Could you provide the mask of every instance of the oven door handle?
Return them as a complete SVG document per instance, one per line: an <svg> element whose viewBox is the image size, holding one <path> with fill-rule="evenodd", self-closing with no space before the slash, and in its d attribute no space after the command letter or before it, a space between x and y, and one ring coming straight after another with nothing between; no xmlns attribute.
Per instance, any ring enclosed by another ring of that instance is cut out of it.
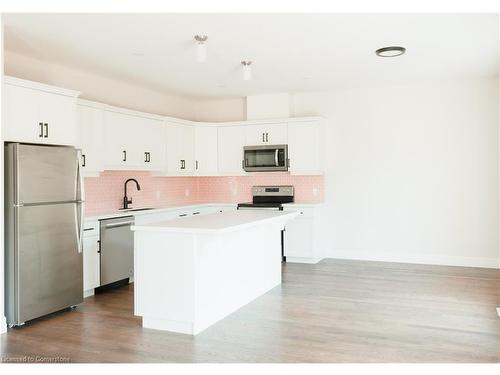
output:
<svg viewBox="0 0 500 375"><path fill-rule="evenodd" d="M279 167L279 162L278 157L279 151L278 147L275 151L275 166L278 167Z"/></svg>

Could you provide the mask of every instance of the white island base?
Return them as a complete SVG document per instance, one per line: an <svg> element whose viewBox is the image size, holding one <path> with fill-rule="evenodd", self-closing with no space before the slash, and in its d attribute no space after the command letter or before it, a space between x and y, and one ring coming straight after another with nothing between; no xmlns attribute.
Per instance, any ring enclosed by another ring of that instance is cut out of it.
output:
<svg viewBox="0 0 500 375"><path fill-rule="evenodd" d="M135 271L134 302L135 315L142 316L143 327L195 335L281 283L281 231L287 221L294 218L298 213L277 211L233 211L179 219L143 226L133 226L135 241L134 266Z"/></svg>

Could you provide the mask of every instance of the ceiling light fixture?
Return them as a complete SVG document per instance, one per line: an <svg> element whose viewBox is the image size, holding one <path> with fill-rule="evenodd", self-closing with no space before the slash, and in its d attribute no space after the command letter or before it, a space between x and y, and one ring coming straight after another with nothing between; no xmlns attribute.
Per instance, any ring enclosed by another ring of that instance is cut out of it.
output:
<svg viewBox="0 0 500 375"><path fill-rule="evenodd" d="M251 67L252 61L241 61L241 63L243 66L243 80L247 81L251 80L252 76Z"/></svg>
<svg viewBox="0 0 500 375"><path fill-rule="evenodd" d="M207 41L208 37L207 35L195 35L194 38L197 43L196 60L199 62L205 62L207 59L207 47L205 42Z"/></svg>
<svg viewBox="0 0 500 375"><path fill-rule="evenodd" d="M406 51L406 48L399 46L390 46L388 47L380 48L375 51L376 54L381 57L395 57L403 55Z"/></svg>

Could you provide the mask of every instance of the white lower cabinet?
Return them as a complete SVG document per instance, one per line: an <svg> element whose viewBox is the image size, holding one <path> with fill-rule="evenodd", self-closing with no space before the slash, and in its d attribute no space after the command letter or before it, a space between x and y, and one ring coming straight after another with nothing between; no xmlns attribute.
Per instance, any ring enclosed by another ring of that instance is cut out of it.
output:
<svg viewBox="0 0 500 375"><path fill-rule="evenodd" d="M84 226L83 241L83 281L84 297L86 297L93 294L93 290L100 285L100 265L99 242L99 228L98 221L94 221L90 222L85 222Z"/></svg>
<svg viewBox="0 0 500 375"><path fill-rule="evenodd" d="M310 263L318 263L323 257L319 244L319 223L320 217L318 207L313 206L303 207L289 207L285 206L284 211L299 211L300 215L296 218L292 220L286 225L285 232L285 245L284 252L287 262Z"/></svg>

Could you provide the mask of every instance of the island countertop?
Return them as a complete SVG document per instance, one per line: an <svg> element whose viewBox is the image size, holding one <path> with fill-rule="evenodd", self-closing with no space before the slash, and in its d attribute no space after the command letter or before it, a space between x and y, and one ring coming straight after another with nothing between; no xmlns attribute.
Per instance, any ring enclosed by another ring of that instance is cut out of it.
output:
<svg viewBox="0 0 500 375"><path fill-rule="evenodd" d="M135 231L170 232L177 233L206 234L216 234L234 231L243 229L264 223L282 219L289 220L300 214L296 212L276 211L260 210L239 210L195 216L142 225L135 225L130 228Z"/></svg>

